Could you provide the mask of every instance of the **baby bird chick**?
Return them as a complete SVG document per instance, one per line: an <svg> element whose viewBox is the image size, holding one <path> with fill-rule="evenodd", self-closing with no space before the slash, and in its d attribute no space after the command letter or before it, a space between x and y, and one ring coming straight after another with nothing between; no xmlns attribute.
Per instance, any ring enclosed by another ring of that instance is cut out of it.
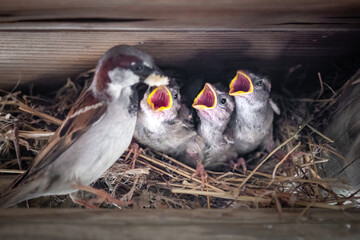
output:
<svg viewBox="0 0 360 240"><path fill-rule="evenodd" d="M235 105L233 98L226 93L223 87L219 85L215 86L209 83L206 83L203 89L195 99L193 105L196 110L199 117L200 121L197 127L198 134L201 136L205 144L204 155L204 160L203 162L206 169L216 169L228 161L236 159L237 155L229 124Z"/></svg>
<svg viewBox="0 0 360 240"><path fill-rule="evenodd" d="M276 104L270 99L271 84L270 80L264 77L259 76L249 72L239 70L233 80L231 81L229 94L235 98L235 113L231 121L231 125L234 136L234 140L237 153L241 155L249 153L258 148L270 151L274 148L273 133L273 124L274 112L280 115L280 111Z"/></svg>

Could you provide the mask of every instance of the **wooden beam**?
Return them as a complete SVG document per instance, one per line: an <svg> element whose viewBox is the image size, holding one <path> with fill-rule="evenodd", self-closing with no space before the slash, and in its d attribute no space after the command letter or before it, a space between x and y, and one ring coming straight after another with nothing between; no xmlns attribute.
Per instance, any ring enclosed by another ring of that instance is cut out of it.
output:
<svg viewBox="0 0 360 240"><path fill-rule="evenodd" d="M152 55L160 66L165 66L183 68L191 72L201 71L208 74L211 80L225 79L224 72L232 74L237 68L248 68L256 71L260 70L270 75L281 72L283 76L293 65L302 64L317 67L316 71L321 71L323 67L337 62L342 62L360 54L360 34L356 31L235 31L128 31L101 30L97 31L87 31L25 30L17 30L13 31L0 29L0 88L12 88L18 81L22 84L44 80L47 85L61 81L65 81L68 76L72 76L94 67L102 54L111 47L118 44L124 44L137 45Z"/></svg>
<svg viewBox="0 0 360 240"><path fill-rule="evenodd" d="M336 105L332 110L332 115L328 122L330 122L324 133L335 141L335 148L349 161L346 162L342 159L334 155L331 155L331 159L324 167L327 177L342 179L349 183L349 189L336 189L334 190L340 194L344 194L348 195L360 190L360 177L359 173L360 169L360 107L360 68L357 73L353 78L354 85L350 85L338 100Z"/></svg>
<svg viewBox="0 0 360 240"><path fill-rule="evenodd" d="M11 88L18 82L25 84L32 82L45 81L47 85L58 82L95 66L98 59L107 49L117 44L127 44L138 45L155 57L159 65L184 68L190 72L199 71L205 72L209 77L217 80L225 78L224 72L232 72L238 68L249 68L256 71L260 69L278 81L280 75L295 65L309 65L319 68L339 62L350 61L360 54L360 25L357 15L360 10L360 2L355 0L334 1L322 0L301 0L293 1L275 0L270 3L264 0L249 1L245 0L208 1L204 0L194 1L189 0L171 1L160 0L148 1L120 1L110 0L105 2L77 0L51 1L39 0L28 0L10 1L0 0L0 88Z"/></svg>
<svg viewBox="0 0 360 240"><path fill-rule="evenodd" d="M91 19L92 21L101 20L127 21L132 22L148 20L156 21L159 25L164 27L179 26L185 27L189 26L213 28L217 27L243 29L271 28L278 25L282 28L287 26L291 28L311 28L317 25L324 27L332 27L336 25L342 28L350 27L355 24L359 25L356 17L360 7L360 3L355 0L332 1L322 0L301 0L291 1L277 0L273 1L259 0L250 1L244 0L228 0L224 1L210 0L201 0L193 1L189 0L171 1L158 0L150 1L143 0L139 1L118 1L112 0L104 2L80 0L73 1L69 0L60 1L32 0L28 1L24 0L12 1L0 0L0 22L55 20L63 21L67 19L70 20Z"/></svg>
<svg viewBox="0 0 360 240"><path fill-rule="evenodd" d="M118 8L130 8L130 10L140 9L146 7L175 7L188 7L189 9L196 8L196 9L200 8L205 10L209 9L238 8L242 8L252 10L264 9L273 10L279 9L286 10L296 10L300 11L317 10L327 10L331 9L339 11L355 5L359 5L359 2L355 0L331 1L325 0L297 0L293 1L275 0L270 2L265 0L255 0L251 1L243 0L226 0L222 1L212 0L180 0L176 1L156 0L149 1L145 0L137 0L135 5L131 0L120 1L116 0L109 0L105 2L100 2L96 0L65 0L61 1L49 0L20 0L14 1L4 0L0 0L2 7L1 11L7 12L12 11L26 11L44 9L42 10L65 9L93 8L97 9L102 8L109 8L113 7Z"/></svg>
<svg viewBox="0 0 360 240"><path fill-rule="evenodd" d="M358 239L360 232L360 214L359 210L344 212L310 209L304 216L300 217L302 209L284 210L281 219L274 209L251 210L237 209L209 210L202 209L190 210L100 210L92 211L84 209L5 209L0 212L0 239L7 239L138 239L225 239L354 239Z"/></svg>

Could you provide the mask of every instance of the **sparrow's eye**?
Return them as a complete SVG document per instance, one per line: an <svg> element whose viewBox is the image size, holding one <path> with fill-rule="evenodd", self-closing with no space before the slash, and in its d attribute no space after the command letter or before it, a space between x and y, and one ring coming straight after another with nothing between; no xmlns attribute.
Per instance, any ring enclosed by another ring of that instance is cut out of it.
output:
<svg viewBox="0 0 360 240"><path fill-rule="evenodd" d="M144 66L140 63L133 62L131 65L131 69L136 73L140 73L144 70Z"/></svg>
<svg viewBox="0 0 360 240"><path fill-rule="evenodd" d="M220 102L222 105L226 104L227 101L226 98L222 98L220 101Z"/></svg>
<svg viewBox="0 0 360 240"><path fill-rule="evenodd" d="M263 82L262 81L258 81L254 84L257 86L262 86Z"/></svg>
<svg viewBox="0 0 360 240"><path fill-rule="evenodd" d="M173 97L175 101L176 100L178 99L178 93L175 93Z"/></svg>

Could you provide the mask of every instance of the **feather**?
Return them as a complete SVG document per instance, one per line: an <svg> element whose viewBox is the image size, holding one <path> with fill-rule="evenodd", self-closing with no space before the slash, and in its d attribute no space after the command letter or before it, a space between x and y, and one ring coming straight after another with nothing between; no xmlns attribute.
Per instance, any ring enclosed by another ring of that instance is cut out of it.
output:
<svg viewBox="0 0 360 240"><path fill-rule="evenodd" d="M40 170L46 167L56 161L60 155L74 143L85 132L98 120L102 117L106 110L107 105L95 99L91 91L86 91L77 101L69 112L66 118L51 139L45 148L41 151L27 171L21 177L16 180L6 192L1 195L0 207L6 207L5 203L10 204L13 202L18 202L25 199L29 192L34 191L27 183L32 182L43 174Z"/></svg>

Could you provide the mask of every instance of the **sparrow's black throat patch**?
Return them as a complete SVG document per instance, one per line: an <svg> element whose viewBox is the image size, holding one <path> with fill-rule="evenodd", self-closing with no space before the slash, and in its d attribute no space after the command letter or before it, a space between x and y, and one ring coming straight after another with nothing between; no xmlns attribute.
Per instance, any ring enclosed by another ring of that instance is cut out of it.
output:
<svg viewBox="0 0 360 240"><path fill-rule="evenodd" d="M131 117L135 117L137 115L139 102L138 101L138 93L136 87L136 85L133 85L131 88L133 93L130 96L130 102L128 108L128 112Z"/></svg>

